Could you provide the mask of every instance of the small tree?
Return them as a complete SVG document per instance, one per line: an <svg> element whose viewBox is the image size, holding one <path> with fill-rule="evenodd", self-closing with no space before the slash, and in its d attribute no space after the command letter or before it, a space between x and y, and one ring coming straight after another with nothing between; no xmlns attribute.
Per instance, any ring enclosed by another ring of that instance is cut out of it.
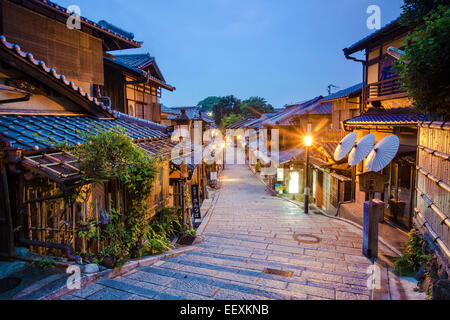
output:
<svg viewBox="0 0 450 320"><path fill-rule="evenodd" d="M404 86L413 100L417 111L428 115L435 119L450 120L450 83L448 79L450 71L450 6L441 4L442 0L407 0L403 8L404 12L400 20L403 25L407 25L412 31L408 36L408 44L405 50L405 54L395 65L395 70L403 80Z"/></svg>
<svg viewBox="0 0 450 320"><path fill-rule="evenodd" d="M221 127L224 128L225 128L230 125L238 122L242 120L243 120L243 116L240 114L234 114L234 113L227 116L226 115L223 119L222 117Z"/></svg>

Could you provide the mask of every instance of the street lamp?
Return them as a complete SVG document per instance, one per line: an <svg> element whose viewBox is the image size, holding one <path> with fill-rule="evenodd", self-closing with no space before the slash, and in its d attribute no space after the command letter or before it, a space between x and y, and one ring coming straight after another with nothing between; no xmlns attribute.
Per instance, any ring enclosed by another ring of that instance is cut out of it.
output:
<svg viewBox="0 0 450 320"><path fill-rule="evenodd" d="M312 136L307 136L305 137L306 155L306 175L305 182L306 180L305 187L305 191L304 204L305 214L309 214L309 179L309 149L312 145L313 140Z"/></svg>

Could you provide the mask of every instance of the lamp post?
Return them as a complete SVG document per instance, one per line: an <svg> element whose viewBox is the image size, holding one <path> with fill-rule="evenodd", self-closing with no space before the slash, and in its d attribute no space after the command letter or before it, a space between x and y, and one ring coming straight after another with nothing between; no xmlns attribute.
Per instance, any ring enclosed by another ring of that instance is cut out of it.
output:
<svg viewBox="0 0 450 320"><path fill-rule="evenodd" d="M305 191L304 204L305 214L309 214L309 183L310 185L309 178L309 148L311 147L312 143L312 138L311 136L307 136L305 137L306 155L306 166Z"/></svg>

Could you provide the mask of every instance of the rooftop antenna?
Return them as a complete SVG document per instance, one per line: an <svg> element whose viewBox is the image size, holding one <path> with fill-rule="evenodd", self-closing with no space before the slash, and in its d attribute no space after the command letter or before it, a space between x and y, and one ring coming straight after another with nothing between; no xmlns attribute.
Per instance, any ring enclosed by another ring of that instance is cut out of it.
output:
<svg viewBox="0 0 450 320"><path fill-rule="evenodd" d="M327 87L328 95L331 95L332 93L332 89L335 88L337 89L341 87L339 87L335 85L331 84Z"/></svg>

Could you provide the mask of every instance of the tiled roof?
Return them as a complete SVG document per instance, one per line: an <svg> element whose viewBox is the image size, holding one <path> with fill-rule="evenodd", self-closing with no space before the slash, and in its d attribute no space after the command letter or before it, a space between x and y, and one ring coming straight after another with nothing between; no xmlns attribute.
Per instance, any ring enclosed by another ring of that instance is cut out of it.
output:
<svg viewBox="0 0 450 320"><path fill-rule="evenodd" d="M161 105L161 113L169 114L173 115L177 115L177 112L174 110L168 107Z"/></svg>
<svg viewBox="0 0 450 320"><path fill-rule="evenodd" d="M0 115L0 139L4 140L12 147L27 150L35 150L52 148L56 147L59 143L67 143L73 145L85 142L81 133L94 133L104 130L110 130L119 127L123 127L131 139L136 140L155 139L168 137L168 134L145 125L122 118L110 120L105 120L94 118L87 116L32 116L10 115Z"/></svg>
<svg viewBox="0 0 450 320"><path fill-rule="evenodd" d="M344 124L349 126L364 125L411 125L415 126L420 122L427 119L422 115L416 114L412 109L408 108L404 108L400 109L384 110L386 109L377 110L373 109L355 118L344 121Z"/></svg>
<svg viewBox="0 0 450 320"><path fill-rule="evenodd" d="M393 21L389 23L379 30L378 30L364 38L358 41L352 45L348 48L344 49L344 53L347 54L351 54L361 50L364 49L367 44L371 41L377 38L382 37L387 34L393 30L394 30L401 27L399 24L399 18L398 18Z"/></svg>
<svg viewBox="0 0 450 320"><path fill-rule="evenodd" d="M315 107L312 107L304 110L304 112L300 114L307 114L320 115L324 115L331 114L332 112L332 104L331 102L321 103Z"/></svg>
<svg viewBox="0 0 450 320"><path fill-rule="evenodd" d="M159 79L151 75L147 72L131 65L126 64L123 60L115 58L113 59L106 57L104 57L104 61L108 62L112 64L120 66L138 75L138 76L147 77L158 84L162 87L168 90L172 91L176 90L176 88L166 83L161 76L162 79Z"/></svg>
<svg viewBox="0 0 450 320"><path fill-rule="evenodd" d="M168 116L168 119L172 120L176 120L182 114L182 110L186 110L186 114L188 118L192 120L201 118L200 117L199 113L200 111L200 107L196 106L188 106L186 107L179 107L167 108L176 115L174 116Z"/></svg>
<svg viewBox="0 0 450 320"><path fill-rule="evenodd" d="M339 144L338 142L322 142L321 145L322 148L329 159L333 159L334 161L334 153Z"/></svg>
<svg viewBox="0 0 450 320"><path fill-rule="evenodd" d="M335 93L326 97L325 97L321 100L322 102L335 100L338 99L345 98L358 93L362 91L362 83L360 83L358 84L353 86Z"/></svg>
<svg viewBox="0 0 450 320"><path fill-rule="evenodd" d="M141 46L142 42L135 41L133 38L125 36L123 33L119 33L105 27L84 17L80 17L81 22L86 25L108 34L128 43L133 47L137 48ZM48 0L28 0L59 14L69 17L72 13L69 13L67 9L55 3ZM49 16L53 16L50 13Z"/></svg>
<svg viewBox="0 0 450 320"><path fill-rule="evenodd" d="M248 117L250 118L246 118L235 123L231 124L226 127L226 129L237 129L245 127L247 123L254 122L252 121L258 120L254 117Z"/></svg>
<svg viewBox="0 0 450 320"><path fill-rule="evenodd" d="M166 132L170 129L169 128L168 126L157 123L151 121L136 117L123 113L113 110L112 111L116 116L117 118L125 120L129 122L132 122L137 124L140 125L148 127L152 129L161 131Z"/></svg>
<svg viewBox="0 0 450 320"><path fill-rule="evenodd" d="M68 87L78 94L89 103L93 105L96 108L101 108L103 111L108 113L112 116L117 116L113 112L100 101L93 97L88 93L83 91L81 87L76 86L74 82L66 80L65 76L57 73L55 69L46 66L45 61L36 60L31 53L28 53L21 50L20 46L7 42L6 37L1 34L0 39L1 47L8 49L12 53L14 53L17 58L25 60L32 64L38 69L44 72L49 76L52 77Z"/></svg>
<svg viewBox="0 0 450 320"><path fill-rule="evenodd" d="M120 61L120 62L135 68L140 69L144 68L149 65L154 61L154 58L150 56L150 54L146 53L148 54L140 54L118 55L114 55L114 60L116 61Z"/></svg>
<svg viewBox="0 0 450 320"><path fill-rule="evenodd" d="M282 125L290 125L294 117L305 114L315 112L314 114L321 114L328 113L329 106L324 107L320 105L320 100L324 97L320 96L300 104L287 107L287 108L280 113L275 116L268 119L261 124L265 126ZM331 114L331 108L329 111Z"/></svg>
<svg viewBox="0 0 450 320"><path fill-rule="evenodd" d="M282 151L279 152L279 163L282 164L290 161L299 159L299 156L303 154L305 151L305 149L299 148L292 148L294 149L290 149Z"/></svg>
<svg viewBox="0 0 450 320"><path fill-rule="evenodd" d="M206 122L209 123L215 123L215 120L212 118L208 116L206 112L201 112L201 119Z"/></svg>

